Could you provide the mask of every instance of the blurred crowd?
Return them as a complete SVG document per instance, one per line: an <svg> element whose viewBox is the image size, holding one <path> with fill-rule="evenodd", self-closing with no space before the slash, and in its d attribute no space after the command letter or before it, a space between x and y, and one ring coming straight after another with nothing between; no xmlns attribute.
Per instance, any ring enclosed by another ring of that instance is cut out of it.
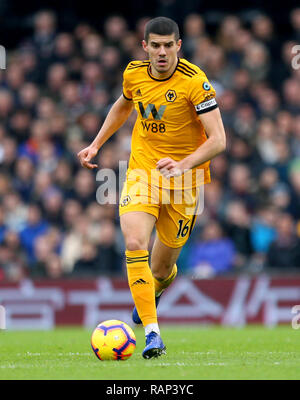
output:
<svg viewBox="0 0 300 400"><path fill-rule="evenodd" d="M52 11L39 11L33 21L33 34L8 53L6 70L0 70L0 280L18 281L26 276L56 278L72 276L125 275L123 242L118 219L118 189L113 195L116 204L105 204L105 193L96 193L100 183L96 172L81 168L76 157L77 152L89 144L98 132L111 105L121 95L123 71L130 60L147 58L141 46L147 16L137 21L135 30L129 30L126 20L120 16L107 17L101 34L87 23L79 23L72 32L58 31L56 16ZM227 151L211 162L212 182L205 186L205 211L199 216L194 230L178 261L180 272L196 277L207 277L239 271L258 272L267 268L287 269L300 267L300 66L295 65L293 49L300 41L300 8L290 11L291 36L287 38L278 36L271 17L259 13L246 23L239 16L225 15L214 32L208 32L205 19L197 13L186 16L182 29L183 46L180 55L202 68L215 88L227 135ZM136 116L134 112L125 124L102 148L96 160L100 169L108 168L114 170L118 178L120 160L128 160L130 154L131 132Z"/></svg>

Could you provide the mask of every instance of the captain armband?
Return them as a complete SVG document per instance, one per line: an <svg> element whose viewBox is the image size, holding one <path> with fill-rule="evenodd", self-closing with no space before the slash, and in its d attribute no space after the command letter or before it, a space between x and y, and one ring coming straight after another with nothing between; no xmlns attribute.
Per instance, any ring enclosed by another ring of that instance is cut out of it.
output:
<svg viewBox="0 0 300 400"><path fill-rule="evenodd" d="M212 98L212 99L202 102L195 106L196 113L199 114L205 113L210 111L218 107L218 105L215 98Z"/></svg>

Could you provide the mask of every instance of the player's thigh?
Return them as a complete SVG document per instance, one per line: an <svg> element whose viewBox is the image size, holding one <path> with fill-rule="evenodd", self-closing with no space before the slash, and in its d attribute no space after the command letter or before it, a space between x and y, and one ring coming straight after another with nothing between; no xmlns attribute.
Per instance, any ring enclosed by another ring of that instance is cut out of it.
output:
<svg viewBox="0 0 300 400"><path fill-rule="evenodd" d="M126 180L123 187L120 200L119 211L121 227L127 250L148 249L151 234L159 214L159 203L152 201L152 194L147 183L134 181L130 180Z"/></svg>
<svg viewBox="0 0 300 400"><path fill-rule="evenodd" d="M150 238L157 218L153 215L145 212L137 211L133 211L125 213L120 216L120 223L122 232L124 237L126 248L127 250L131 250L148 249Z"/></svg>
<svg viewBox="0 0 300 400"><path fill-rule="evenodd" d="M161 206L159 217L156 224L156 228L158 237L162 243L171 248L179 248L184 246L192 231L196 220L199 201L199 191L195 188L190 191L186 191L182 201L171 196L171 201L168 203Z"/></svg>
<svg viewBox="0 0 300 400"><path fill-rule="evenodd" d="M159 239L157 235L156 235L151 254L151 269L154 276L159 279L165 279L171 274L173 267L177 260L181 251L182 247L177 248L173 248L166 245Z"/></svg>

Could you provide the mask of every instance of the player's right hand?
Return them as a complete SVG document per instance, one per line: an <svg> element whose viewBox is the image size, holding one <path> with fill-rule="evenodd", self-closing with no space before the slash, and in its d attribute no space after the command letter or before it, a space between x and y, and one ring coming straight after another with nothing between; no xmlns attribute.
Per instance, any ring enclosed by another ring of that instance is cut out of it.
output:
<svg viewBox="0 0 300 400"><path fill-rule="evenodd" d="M94 147L90 146L88 146L79 152L77 155L82 166L89 169L93 169L98 167L98 165L90 162L97 154L98 153L98 149Z"/></svg>

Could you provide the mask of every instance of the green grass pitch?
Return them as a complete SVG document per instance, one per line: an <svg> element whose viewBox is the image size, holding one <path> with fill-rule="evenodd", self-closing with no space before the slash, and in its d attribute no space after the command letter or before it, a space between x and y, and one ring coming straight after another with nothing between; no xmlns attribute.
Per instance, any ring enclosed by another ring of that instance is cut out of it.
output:
<svg viewBox="0 0 300 400"><path fill-rule="evenodd" d="M110 361L102 362L97 359L91 350L90 343L91 331L81 328L61 328L50 331L13 331L0 331L0 380L9 379L17 380L34 379L66 379L84 380L88 379L107 380L130 380L134 379L159 380L179 380L228 379L232 380L241 379L289 379L300 379L300 330L294 330L289 326L282 326L270 329L262 327L254 326L239 328L184 326L178 327L162 326L161 331L163 339L167 348L167 355L156 359L144 360L141 355L144 345L144 331L140 328L134 328L137 338L137 347L132 357L126 361Z"/></svg>

